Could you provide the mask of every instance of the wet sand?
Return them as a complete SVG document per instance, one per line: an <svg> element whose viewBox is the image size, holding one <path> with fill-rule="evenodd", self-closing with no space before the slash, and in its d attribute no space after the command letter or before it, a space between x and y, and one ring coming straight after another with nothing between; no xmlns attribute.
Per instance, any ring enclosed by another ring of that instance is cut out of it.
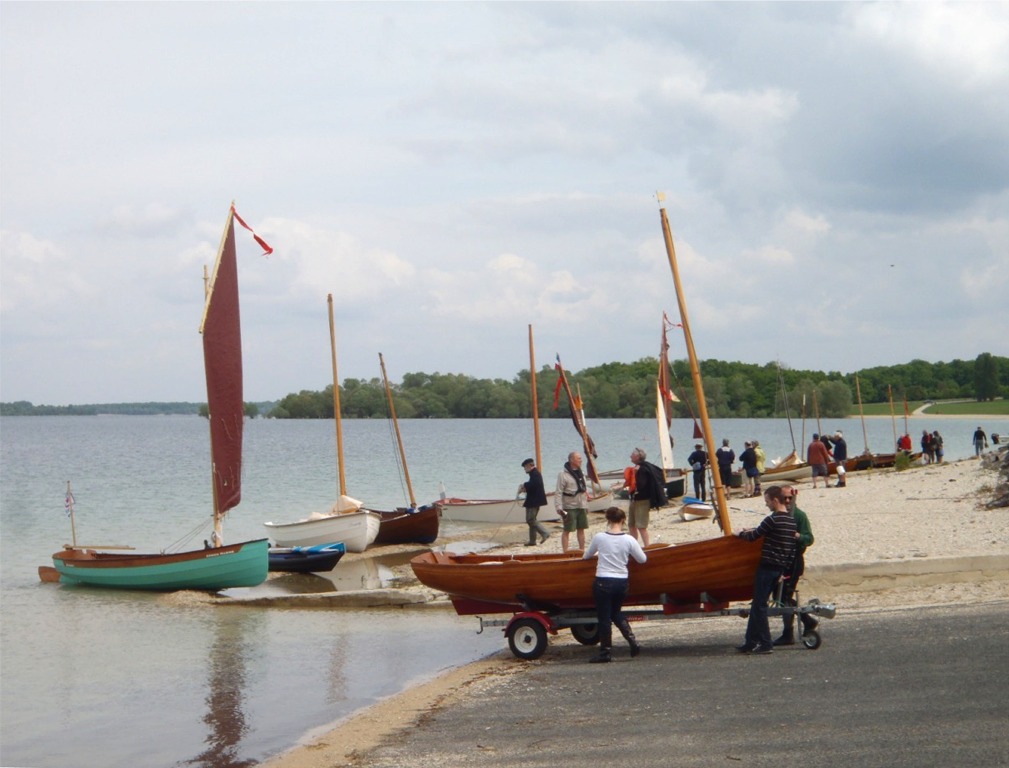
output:
<svg viewBox="0 0 1009 768"><path fill-rule="evenodd" d="M806 553L807 573L800 585L803 600L813 596L837 604L839 612L885 611L896 607L971 604L1009 600L1009 509L983 509L984 489L994 487L996 474L974 459L921 467L902 472L883 470L849 474L847 488L812 488L810 481L798 483L800 507L809 515L816 542ZM450 672L363 711L327 731L310 734L300 746L263 764L269 768L331 768L368 765L368 751L387 742L401 729L423 727L428 716L509 677L531 673L536 666L513 658L502 638L502 650L488 658ZM675 508L653 514L650 529L653 542L686 542L718 535L718 527L706 520L681 522ZM733 531L757 525L767 512L760 500L735 497L729 498ZM398 588L430 596L428 608L450 610L446 600L411 582L408 566L397 567ZM508 534L514 542L502 551L530 552L521 546L526 530L521 525ZM654 643L671 631L666 625L684 622L659 622L648 638ZM601 516L593 516L589 536L603 527ZM570 637L551 638L551 645L575 644ZM553 535L543 548L559 548L559 535Z"/></svg>

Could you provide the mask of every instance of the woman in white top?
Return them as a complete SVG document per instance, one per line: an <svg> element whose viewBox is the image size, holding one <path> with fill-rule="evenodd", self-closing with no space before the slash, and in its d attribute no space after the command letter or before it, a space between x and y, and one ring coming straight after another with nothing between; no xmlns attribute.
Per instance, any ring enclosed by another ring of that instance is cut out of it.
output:
<svg viewBox="0 0 1009 768"><path fill-rule="evenodd" d="M590 659L590 663L609 662L612 639L612 624L616 625L629 644L632 658L639 654L640 648L621 609L628 590L629 582L627 565L631 556L639 563L646 562L647 556L636 539L624 531L623 527L627 514L619 508L611 507L605 512L608 523L606 531L595 534L583 555L584 560L597 555L596 577L593 586L593 595L596 606L600 648L598 653Z"/></svg>

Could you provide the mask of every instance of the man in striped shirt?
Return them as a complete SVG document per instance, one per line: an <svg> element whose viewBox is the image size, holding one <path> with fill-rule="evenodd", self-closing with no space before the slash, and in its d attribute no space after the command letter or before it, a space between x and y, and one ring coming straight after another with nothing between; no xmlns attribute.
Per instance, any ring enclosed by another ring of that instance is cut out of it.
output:
<svg viewBox="0 0 1009 768"><path fill-rule="evenodd" d="M741 530L737 535L748 542L763 537L761 559L755 575L753 594L744 643L736 648L742 653L769 654L773 649L768 620L768 602L783 573L791 567L795 554L797 527L781 487L775 485L767 488L764 494L765 503L772 512L754 529Z"/></svg>

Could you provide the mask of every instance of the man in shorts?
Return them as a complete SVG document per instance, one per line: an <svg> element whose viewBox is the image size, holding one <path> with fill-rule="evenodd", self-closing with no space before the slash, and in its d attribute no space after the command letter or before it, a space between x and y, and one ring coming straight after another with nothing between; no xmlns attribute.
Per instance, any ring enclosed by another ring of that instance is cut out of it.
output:
<svg viewBox="0 0 1009 768"><path fill-rule="evenodd" d="M831 459L829 452L820 439L818 434L814 433L811 441L807 448L807 461L812 469L812 473L813 489L817 488L818 479L823 477L824 487L829 487L828 476L828 465Z"/></svg>
<svg viewBox="0 0 1009 768"><path fill-rule="evenodd" d="M568 455L568 459L558 476L555 495L555 508L563 522L563 530L561 538L562 551L568 551L570 533L576 532L579 549L585 551L585 531L588 527L587 506L587 494L585 478L581 468L583 459L581 453L573 452Z"/></svg>
<svg viewBox="0 0 1009 768"><path fill-rule="evenodd" d="M651 508L658 508L667 505L664 484L664 473L659 467L646 461L646 451L641 448L635 448L630 455L630 459L637 469L635 477L635 490L631 497L628 513L628 522L629 532L636 540L639 536L643 546L647 546L651 543L648 528Z"/></svg>

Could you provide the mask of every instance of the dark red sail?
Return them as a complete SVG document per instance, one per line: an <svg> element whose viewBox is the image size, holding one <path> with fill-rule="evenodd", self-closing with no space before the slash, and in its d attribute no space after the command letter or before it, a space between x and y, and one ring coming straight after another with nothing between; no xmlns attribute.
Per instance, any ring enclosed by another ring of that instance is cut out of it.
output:
<svg viewBox="0 0 1009 768"><path fill-rule="evenodd" d="M242 352L236 252L233 217L229 214L226 230L208 291L202 328L211 436L211 452L216 512L221 514L238 505L241 499L241 475L244 414Z"/></svg>

